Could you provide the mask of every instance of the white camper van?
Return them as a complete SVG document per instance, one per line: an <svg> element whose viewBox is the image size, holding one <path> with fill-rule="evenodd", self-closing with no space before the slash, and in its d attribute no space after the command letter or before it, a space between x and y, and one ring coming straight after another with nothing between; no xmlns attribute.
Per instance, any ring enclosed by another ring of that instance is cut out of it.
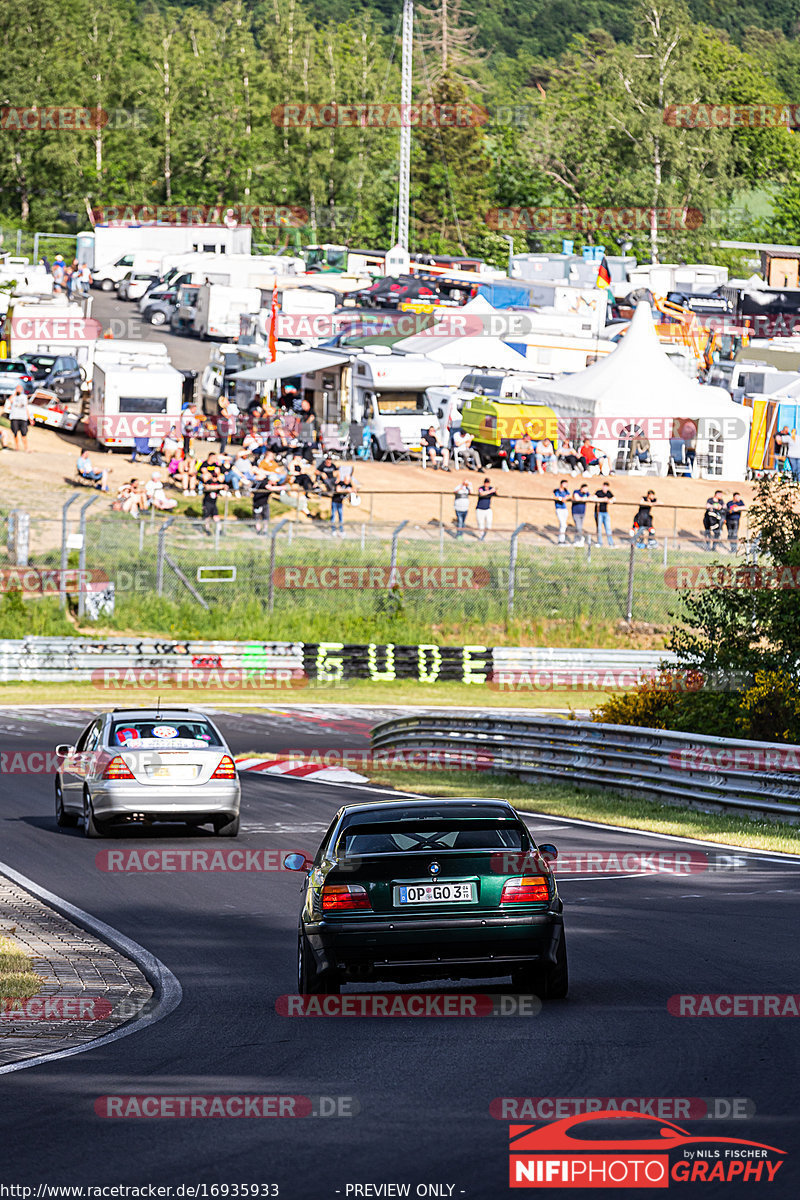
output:
<svg viewBox="0 0 800 1200"><path fill-rule="evenodd" d="M428 390L446 385L444 366L420 354L393 354L388 347L367 346L364 354L353 360L351 370L351 412L353 421L366 424L370 431L374 457L382 457L386 450L386 430L391 427L398 428L404 446L411 448L420 446L422 433L432 424L438 424L437 405Z"/></svg>

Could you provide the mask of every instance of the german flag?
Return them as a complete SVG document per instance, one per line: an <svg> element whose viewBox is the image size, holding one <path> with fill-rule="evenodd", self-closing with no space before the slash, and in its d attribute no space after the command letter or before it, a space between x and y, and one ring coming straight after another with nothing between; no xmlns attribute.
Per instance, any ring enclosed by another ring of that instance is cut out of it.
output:
<svg viewBox="0 0 800 1200"><path fill-rule="evenodd" d="M603 256L599 269L596 284L597 288L603 288L608 289L611 282L610 272L606 257Z"/></svg>

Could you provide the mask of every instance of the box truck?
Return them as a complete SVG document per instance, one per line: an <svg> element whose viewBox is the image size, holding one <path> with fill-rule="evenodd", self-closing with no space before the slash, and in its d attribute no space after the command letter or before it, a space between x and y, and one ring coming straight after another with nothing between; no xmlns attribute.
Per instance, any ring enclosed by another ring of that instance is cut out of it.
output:
<svg viewBox="0 0 800 1200"><path fill-rule="evenodd" d="M240 329L240 319L242 314L256 313L260 310L262 303L262 291L256 287L236 287L217 284L203 284L198 288L194 308L194 314L191 327L192 332L203 340L210 338L219 338L226 339L238 336Z"/></svg>
<svg viewBox="0 0 800 1200"><path fill-rule="evenodd" d="M133 223L125 225L97 225L94 229L77 234L76 256L81 263L86 262L91 266L96 285L111 291L121 276L115 278L114 271L132 266L132 261L125 263L126 259L142 253L157 256L195 252L205 252L217 254L250 254L252 242L252 230L248 227L229 228L222 225L197 225L177 226Z"/></svg>

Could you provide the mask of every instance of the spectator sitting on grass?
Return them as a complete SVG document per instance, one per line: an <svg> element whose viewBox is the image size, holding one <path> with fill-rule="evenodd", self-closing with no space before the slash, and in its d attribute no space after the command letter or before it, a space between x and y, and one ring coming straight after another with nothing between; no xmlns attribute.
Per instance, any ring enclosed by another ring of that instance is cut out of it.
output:
<svg viewBox="0 0 800 1200"><path fill-rule="evenodd" d="M137 479L133 478L120 488L117 499L117 503L122 511L126 512L135 518L139 517L140 513L149 507L149 501L143 485Z"/></svg>
<svg viewBox="0 0 800 1200"><path fill-rule="evenodd" d="M166 495L163 481L159 472L154 472L149 480L145 485L145 493L150 505L155 509L165 511L173 509L177 506L177 500Z"/></svg>
<svg viewBox="0 0 800 1200"><path fill-rule="evenodd" d="M78 458L76 464L76 470L79 477L93 483L96 488L105 492L109 492L108 479L110 472L107 470L95 471L93 467L88 451L84 450Z"/></svg>

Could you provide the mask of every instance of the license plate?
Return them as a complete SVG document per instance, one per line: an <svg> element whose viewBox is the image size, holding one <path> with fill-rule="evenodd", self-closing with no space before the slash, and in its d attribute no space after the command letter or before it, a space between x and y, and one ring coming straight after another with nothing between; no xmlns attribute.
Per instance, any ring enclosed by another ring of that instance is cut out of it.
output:
<svg viewBox="0 0 800 1200"><path fill-rule="evenodd" d="M161 778L192 779L196 778L198 773L198 767L194 765L175 765L173 766L159 766L148 768L148 773L151 778Z"/></svg>
<svg viewBox="0 0 800 1200"><path fill-rule="evenodd" d="M410 904L426 904L464 902L470 903L475 901L474 891L472 883L437 883L433 884L405 885L397 887L397 903L401 905Z"/></svg>

